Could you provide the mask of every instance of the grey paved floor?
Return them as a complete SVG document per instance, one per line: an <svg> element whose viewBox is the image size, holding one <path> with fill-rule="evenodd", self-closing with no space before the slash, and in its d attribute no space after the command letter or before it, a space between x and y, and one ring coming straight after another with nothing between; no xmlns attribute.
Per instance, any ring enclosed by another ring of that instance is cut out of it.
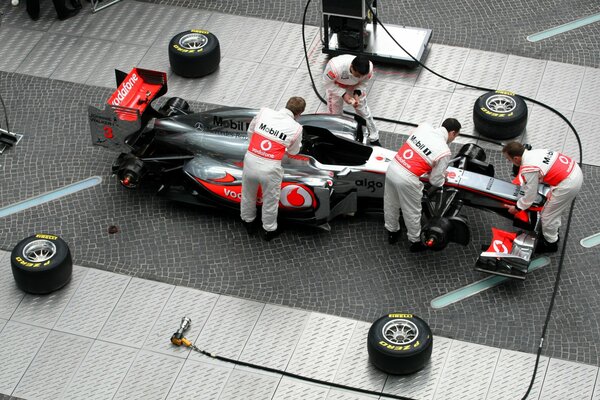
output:
<svg viewBox="0 0 600 400"><path fill-rule="evenodd" d="M45 51L55 51L54 57L37 57L26 63L22 60L42 52L11 52L12 58L0 60L4 70L27 73L0 72L0 90L9 108L14 129L27 135L25 141L0 157L2 176L0 207L93 175L104 178L101 185L69 197L3 219L0 229L0 248L8 250L21 238L49 227L69 241L78 264L244 298L370 321L391 309L408 308L426 319L438 335L514 350L535 352L559 256L552 256L552 265L536 272L524 282L512 282L441 310L431 310L429 303L434 297L484 277L470 269L480 245L488 239L488 226L504 223L489 214L467 212L474 228L474 242L466 248L451 246L446 252L418 257L408 253L405 242L392 248L384 243L381 215L370 215L334 221L332 233L291 228L282 237L269 244L247 237L235 216L172 204L145 193L127 193L109 177L113 155L89 145L86 111L87 104L101 104L112 90L89 85L104 85L110 74L94 83L99 74L91 74L90 62L98 64L101 58L79 58L81 66L70 62L68 57L86 46L71 45L64 52L60 46ZM577 244L581 238L597 232L600 220L595 201L600 196L598 167L586 166L586 184L578 200L561 288L546 344L545 355L598 365L600 352L597 342L600 316L597 305L600 286L597 267L598 248L586 250ZM82 19L56 24L46 5L47 15L37 25L14 18L2 32L6 52L23 31L31 38L31 49L44 34L35 30L45 27L55 43L83 33L91 38L70 39L72 43L94 44L102 55L111 54L111 32L89 23ZM475 95L439 85L416 72L386 75L382 67L382 76L405 79L393 88L410 92L404 85L425 85L412 91L411 100L418 101L418 94L434 93L445 100L442 110L464 112L458 105ZM598 163L595 129L598 114L578 102L579 89L564 105L586 133L585 159ZM538 128L528 133L528 140L571 148L565 129L557 129L552 119L534 109L530 121ZM130 39L145 54L128 63L150 62L160 68L166 65L159 47L142 37ZM556 65L573 71L582 93L596 84L597 69ZM175 79L172 90L189 95L185 98L201 100L205 92ZM438 45L430 55L458 54L467 59L468 50ZM387 132L382 141L388 148L396 148L403 138ZM496 152L489 152L501 175L509 170ZM232 51L231 61L221 65L263 67L240 62ZM418 106L401 115L420 116L427 106ZM121 233L111 236L106 233L108 225L118 224ZM108 10L96 16L105 20L117 12ZM210 13L199 12L193 16L207 21ZM179 12L162 5L159 10L175 15ZM235 104L221 101L211 92L214 104ZM211 106L191 101L196 110ZM559 84L560 79L544 84L550 88ZM51 67L40 64L43 59L52 61ZM539 78L533 90L535 95L540 84ZM443 117L444 111L436 113L436 120ZM277 3L287 11L292 6ZM247 13L259 12L251 6ZM244 101L240 95L231 101ZM555 132L551 138L544 132Z"/></svg>
<svg viewBox="0 0 600 400"><path fill-rule="evenodd" d="M528 388L536 357L531 354L468 343L436 335L430 360L422 370L410 375L392 376L379 371L369 362L366 342L370 323L215 294L74 265L72 279L65 287L49 295L25 294L17 288L10 274L0 276L0 392L28 399L98 399L181 400L185 399L260 400L282 399L297 400L352 400L385 399L391 394L417 400L502 400L522 397ZM529 399L549 399L572 400L589 399L600 390L598 367L542 356ZM320 384L215 359L171 344L169 338L178 327L184 314L192 320L185 336L200 348L212 354L319 380ZM371 391L374 395L331 387L330 383ZM0 266L8 265L10 253L0 251Z"/></svg>
<svg viewBox="0 0 600 400"><path fill-rule="evenodd" d="M585 17L600 13L600 5L594 0L506 0L487 2L476 0L460 0L449 2L433 0L388 1L378 1L380 19L385 23L433 29L433 43L470 48L574 64L596 67L600 64L600 22L595 23L536 43L527 42L527 36ZM141 0L153 3L181 6L297 23L301 23L306 1L288 0L273 2L262 0L229 0L216 2L208 0ZM316 26L320 24L321 2L316 0L311 2L307 15L307 23Z"/></svg>

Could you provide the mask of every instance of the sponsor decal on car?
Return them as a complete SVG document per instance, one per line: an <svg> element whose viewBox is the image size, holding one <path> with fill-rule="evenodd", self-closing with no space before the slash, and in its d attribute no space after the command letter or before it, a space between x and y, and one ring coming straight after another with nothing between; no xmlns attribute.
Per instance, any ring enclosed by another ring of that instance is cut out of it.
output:
<svg viewBox="0 0 600 400"><path fill-rule="evenodd" d="M117 95L115 97L110 104L114 105L119 106L127 96L136 83L139 79L136 73L132 73L127 80L123 81L119 88L115 94Z"/></svg>
<svg viewBox="0 0 600 400"><path fill-rule="evenodd" d="M365 178L361 180L355 180L355 185L360 188L365 188L371 192L372 193L376 191L378 189L383 189L384 184L382 182L370 180L366 178Z"/></svg>
<svg viewBox="0 0 600 400"><path fill-rule="evenodd" d="M217 127L234 130L237 131L241 131L246 132L251 122L242 120L228 119L223 119L222 117L214 116L213 119L213 125Z"/></svg>
<svg viewBox="0 0 600 400"><path fill-rule="evenodd" d="M287 209L304 209L317 207L316 198L311 189L304 185L291 182L283 182L281 192L279 207ZM222 185L209 182L196 177L195 180L212 193L223 199L237 203L241 203L242 193L242 188L241 184L229 185ZM257 198L257 204L262 204L262 192L259 187ZM210 180L214 182L221 182L230 183L225 180L229 174L224 178Z"/></svg>

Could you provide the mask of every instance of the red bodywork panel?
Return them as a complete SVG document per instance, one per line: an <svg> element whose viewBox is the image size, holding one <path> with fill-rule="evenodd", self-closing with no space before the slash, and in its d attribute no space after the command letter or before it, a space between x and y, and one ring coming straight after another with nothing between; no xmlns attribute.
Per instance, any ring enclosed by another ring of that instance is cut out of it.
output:
<svg viewBox="0 0 600 400"><path fill-rule="evenodd" d="M510 254L512 250L513 244L514 239L517 237L517 233L513 232L509 232L492 227L492 233L493 235L492 242L486 252L492 252Z"/></svg>
<svg viewBox="0 0 600 400"><path fill-rule="evenodd" d="M123 107L134 110L138 110L140 115L142 115L152 100L165 93L167 88L167 77L166 73L146 70L137 68L133 68L130 72L107 101L108 105ZM136 114L129 112L121 112L117 109L117 114L121 120L136 120Z"/></svg>

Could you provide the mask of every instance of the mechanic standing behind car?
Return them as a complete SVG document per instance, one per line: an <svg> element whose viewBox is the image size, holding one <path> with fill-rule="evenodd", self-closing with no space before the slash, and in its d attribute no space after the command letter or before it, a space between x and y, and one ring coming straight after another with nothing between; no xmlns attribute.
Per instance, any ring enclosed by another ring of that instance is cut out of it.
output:
<svg viewBox="0 0 600 400"><path fill-rule="evenodd" d="M424 185L418 177L429 172L429 183L434 187L441 187L445 181L445 175L449 162L451 154L448 144L458 136L462 125L454 118L448 118L442 123L442 127L436 128L429 124L420 124L410 136L399 150L394 159L389 165L386 175L384 193L384 212L385 226L388 236L388 243L393 244L398 241L400 229L399 218L399 209L402 209L403 218L406 226L411 252L420 252L428 249L420 240L421 227L422 195Z"/></svg>
<svg viewBox="0 0 600 400"><path fill-rule="evenodd" d="M267 242L277 235L277 218L283 172L281 161L286 154L297 154L301 148L302 126L295 120L304 112L306 104L304 99L300 97L291 97L288 101L285 108L278 111L266 108L262 108L259 113L251 122L248 129L249 146L244 158L242 182L241 218L249 234L254 233L254 222L256 218L256 207L258 187L261 186L262 192L262 211L263 237Z"/></svg>
<svg viewBox="0 0 600 400"><path fill-rule="evenodd" d="M343 114L343 102L353 106L357 114L366 120L366 126L369 132L369 140L370 144L380 146L379 137L379 132L376 126L372 115L366 101L366 87L373 74L373 64L365 56L341 55L331 59L326 66L323 75L323 79L326 91L326 100L329 114Z"/></svg>
<svg viewBox="0 0 600 400"><path fill-rule="evenodd" d="M583 181L583 174L578 164L569 157L555 151L543 149L526 150L525 146L518 142L514 141L505 145L502 151L503 155L516 166L520 167L517 177L524 195L518 199L516 206L506 206L511 214L515 214L530 207L536 199L538 192L538 186L540 182L547 184L552 188L551 194L541 213L542 235L542 240L538 242L535 253L557 252L559 238L558 231L561 225L561 214L580 191Z"/></svg>

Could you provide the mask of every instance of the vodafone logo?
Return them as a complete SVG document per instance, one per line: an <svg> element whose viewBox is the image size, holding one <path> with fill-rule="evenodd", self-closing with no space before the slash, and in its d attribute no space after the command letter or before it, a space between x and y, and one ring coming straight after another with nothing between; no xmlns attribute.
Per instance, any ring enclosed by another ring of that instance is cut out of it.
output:
<svg viewBox="0 0 600 400"><path fill-rule="evenodd" d="M283 187L281 191L280 201L282 206L292 208L306 208L312 206L312 196L307 190L302 187L295 185L288 185Z"/></svg>
<svg viewBox="0 0 600 400"><path fill-rule="evenodd" d="M272 144L270 140L263 140L260 145L260 147L263 151L267 152L272 149Z"/></svg>
<svg viewBox="0 0 600 400"><path fill-rule="evenodd" d="M412 149L408 149L406 150L405 150L402 156L405 160L407 160L411 159L414 155L414 153Z"/></svg>
<svg viewBox="0 0 600 400"><path fill-rule="evenodd" d="M562 155L561 154L558 158L560 162L566 165L570 164L569 163L569 159L566 156Z"/></svg>
<svg viewBox="0 0 600 400"><path fill-rule="evenodd" d="M493 245L495 252L507 254L508 253L508 249L505 245L501 240L494 240Z"/></svg>
<svg viewBox="0 0 600 400"><path fill-rule="evenodd" d="M112 105L120 105L123 100L124 100L134 86L138 80L138 76L134 72L131 76L127 81L125 81L121 84L121 88L118 92L116 98L112 101Z"/></svg>

